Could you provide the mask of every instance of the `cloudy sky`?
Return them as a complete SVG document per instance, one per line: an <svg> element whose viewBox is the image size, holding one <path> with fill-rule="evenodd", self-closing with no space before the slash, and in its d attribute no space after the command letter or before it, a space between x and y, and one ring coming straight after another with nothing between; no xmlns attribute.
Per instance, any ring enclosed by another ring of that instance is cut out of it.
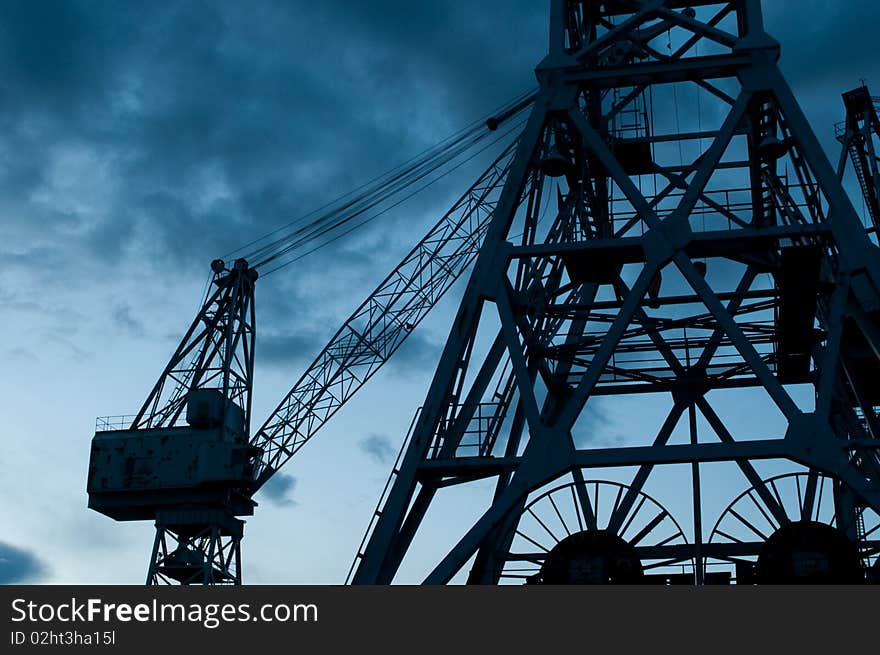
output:
<svg viewBox="0 0 880 655"><path fill-rule="evenodd" d="M0 456L0 582L141 583L153 534L150 524L117 524L86 509L85 474L95 416L136 411L196 309L212 260L385 171L533 86L533 68L546 50L547 1L513 0L405 2L197 1L3 0L0 4L0 313L3 423ZM246 526L245 581L261 583L341 583L415 408L420 404L454 305L457 287L397 359L284 470ZM452 184L258 285L259 341L254 416L258 425L341 322L463 187ZM843 118L840 93L865 80L880 91L880 49L876 37L880 6L874 1L771 0L765 2L768 28L784 46L781 65L815 129L836 162L832 125ZM425 562L435 556L447 532L441 519L417 545Z"/></svg>

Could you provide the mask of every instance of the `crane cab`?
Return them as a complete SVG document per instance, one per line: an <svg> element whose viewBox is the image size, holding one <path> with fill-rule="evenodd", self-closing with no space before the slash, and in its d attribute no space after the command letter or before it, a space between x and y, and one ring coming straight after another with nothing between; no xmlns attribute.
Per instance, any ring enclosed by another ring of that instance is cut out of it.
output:
<svg viewBox="0 0 880 655"><path fill-rule="evenodd" d="M249 444L244 424L244 411L216 389L196 389L187 394L186 425L140 429L124 429L108 420L98 421L98 428L92 441L87 486L90 508L118 521L151 520L161 511L182 506L227 508L233 515L252 515L255 504L246 491L253 482L260 449Z"/></svg>

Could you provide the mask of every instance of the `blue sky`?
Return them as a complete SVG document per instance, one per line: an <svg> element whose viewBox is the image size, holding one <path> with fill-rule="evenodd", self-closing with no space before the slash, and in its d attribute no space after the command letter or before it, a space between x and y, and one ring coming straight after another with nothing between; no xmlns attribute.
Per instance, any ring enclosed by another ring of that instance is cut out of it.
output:
<svg viewBox="0 0 880 655"><path fill-rule="evenodd" d="M118 524L86 509L85 472L95 416L136 411L196 309L212 260L407 159L534 85L533 69L546 50L547 2L269 2L47 2L6 1L0 8L0 309L2 438L0 581L26 580L53 583L141 583L154 530L149 524ZM290 463L246 527L245 580L256 583L341 583L413 413L421 402L461 286L457 286L389 366ZM401 210L258 285L259 335L253 417L258 425L341 322L467 184L470 168ZM841 93L864 80L880 89L877 2L766 1L767 29L783 44L782 68L835 164L834 123L842 119ZM433 511L400 578L411 582L479 512L479 502L467 495L447 499ZM620 403L601 413L610 434L622 433L632 409ZM757 411L750 418L758 431L770 421Z"/></svg>

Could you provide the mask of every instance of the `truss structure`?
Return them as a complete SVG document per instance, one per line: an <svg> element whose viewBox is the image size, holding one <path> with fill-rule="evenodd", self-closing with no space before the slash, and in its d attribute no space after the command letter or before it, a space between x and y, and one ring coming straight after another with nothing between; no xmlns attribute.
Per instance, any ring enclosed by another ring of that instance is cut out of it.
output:
<svg viewBox="0 0 880 655"><path fill-rule="evenodd" d="M212 263L213 279L202 307L141 409L128 428L131 433L164 436L163 446L171 440L165 459L180 459L185 450L173 450L175 438L184 439L192 432L182 424L207 432L210 439L233 444L215 458L223 466L231 460L253 457L259 452L245 447L249 432L254 358L255 316L254 289L258 274L242 259L238 259L229 270L222 260ZM143 504L155 504L156 533L147 575L147 584L241 584L241 557L240 545L244 522L234 516L238 513L252 513L253 504L242 492L211 489L195 493L174 489L177 485L165 483L160 487L171 487L171 498L159 500L155 490L147 491ZM144 446L127 458L126 464L131 470L125 486L150 485L150 465L138 472L138 461L149 458L154 451ZM208 459L211 444L196 443L196 458ZM245 463L244 470L253 470L253 465Z"/></svg>
<svg viewBox="0 0 880 655"><path fill-rule="evenodd" d="M185 419L184 412L188 394L198 389L217 389L228 402L238 405L244 412L244 432L248 433L250 413L254 357L255 315L254 288L258 275L256 270L249 268L246 260L238 259L229 271L221 259L212 263L213 280L203 305L130 426L131 430L173 426Z"/></svg>
<svg viewBox="0 0 880 655"><path fill-rule="evenodd" d="M155 537L146 584L151 585L241 585L241 542L244 522L219 511L162 512L157 519Z"/></svg>
<svg viewBox="0 0 880 655"><path fill-rule="evenodd" d="M438 301L472 263L480 248L497 201L499 191L508 173L513 146L508 146L498 157L347 320L255 434L251 443L262 451L256 488L260 487L303 446L392 356Z"/></svg>
<svg viewBox="0 0 880 655"><path fill-rule="evenodd" d="M548 55L536 70L540 88L431 384L353 567L353 583L391 584L436 498L455 486L493 482L485 508L423 577L425 583L526 581L534 583L655 581L700 584L719 582L861 581L869 577L880 547L872 521L880 508L879 455L880 257L778 67L780 47L764 30L760 0L553 0ZM623 446L598 447L608 426L589 417L623 397L666 409L651 432L627 435ZM730 500L745 499L713 517L706 512L705 471L722 462L742 478L727 485ZM688 521L673 519L671 511L644 491L668 467L676 472L675 493L687 496ZM762 432L747 431L729 413L746 390L751 395L739 412L767 412ZM798 500L788 503L776 478L761 472L771 465L792 470ZM610 470L629 476L622 484L603 479ZM557 209L547 222L541 216L548 200Z"/></svg>
<svg viewBox="0 0 880 655"><path fill-rule="evenodd" d="M846 121L836 126L836 135L843 147L838 167L839 174L843 179L848 159L851 163L874 230L880 225L880 158L878 158L878 145L880 145L880 118L878 114L880 98L872 97L865 85L842 94L846 110Z"/></svg>
<svg viewBox="0 0 880 655"><path fill-rule="evenodd" d="M238 517L253 514L253 496L388 360L475 259L509 170L514 146L510 144L500 154L356 310L312 363L259 430L249 437L255 330L254 286L259 274L242 258L229 270L221 259L213 262L214 279L203 305L136 417L99 418L93 445L89 475L89 506L117 520L156 519L156 534L147 576L147 584L240 584L243 523ZM497 118L495 126L520 112L533 98L527 97Z"/></svg>

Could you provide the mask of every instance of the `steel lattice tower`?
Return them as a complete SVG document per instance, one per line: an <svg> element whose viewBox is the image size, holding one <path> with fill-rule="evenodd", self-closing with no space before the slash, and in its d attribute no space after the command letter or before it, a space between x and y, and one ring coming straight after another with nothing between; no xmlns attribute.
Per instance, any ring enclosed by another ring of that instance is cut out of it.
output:
<svg viewBox="0 0 880 655"><path fill-rule="evenodd" d="M846 169L847 159L851 162L869 215L874 228L880 227L880 163L875 145L876 139L880 138L880 118L877 107L880 103L880 99L871 96L866 85L857 88L843 94L843 99L846 110L846 120L836 127L836 135L843 147L838 167L838 173L842 179Z"/></svg>
<svg viewBox="0 0 880 655"><path fill-rule="evenodd" d="M536 69L539 92L430 387L355 564L354 583L391 583L435 496L454 486L490 479L496 482L488 507L426 576L426 583L447 583L469 566L469 583L496 583L511 576L537 583L607 583L647 581L654 570L668 583L757 582L861 582L875 574L880 486L878 406L880 402L880 257L778 67L780 45L765 32L760 0L552 0L549 54ZM589 447L575 438L579 421L597 399L629 394L667 398L669 410L658 431L623 447ZM728 394L741 389L759 390L784 420L785 429L772 434L742 434L715 410ZM653 474L670 465L687 466L690 474L677 483L694 511L687 529L644 491ZM722 461L741 471L746 491L731 487L727 511L703 517L705 466ZM688 88L704 105L683 125L677 114ZM625 466L631 477L627 484L601 481L603 469ZM762 461L786 464L789 470L769 478L758 473ZM663 566L674 564L685 573L672 575ZM548 202L557 210L541 220Z"/></svg>
<svg viewBox="0 0 880 655"><path fill-rule="evenodd" d="M244 524L237 516L252 515L255 504L245 490L254 476L259 450L249 444L255 325L254 286L259 274L240 258L229 269L221 259L212 263L213 278L201 308L141 408L134 417L115 417L112 422L99 419L98 431L92 443L88 480L89 507L120 521L155 520L156 531L146 580L147 584L241 584L241 542Z"/></svg>

